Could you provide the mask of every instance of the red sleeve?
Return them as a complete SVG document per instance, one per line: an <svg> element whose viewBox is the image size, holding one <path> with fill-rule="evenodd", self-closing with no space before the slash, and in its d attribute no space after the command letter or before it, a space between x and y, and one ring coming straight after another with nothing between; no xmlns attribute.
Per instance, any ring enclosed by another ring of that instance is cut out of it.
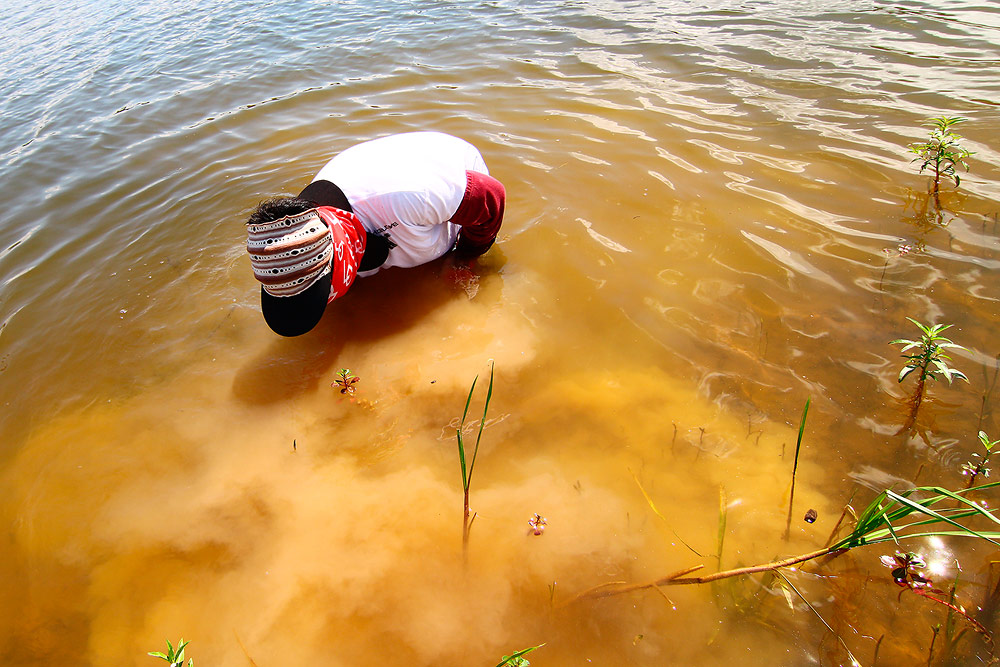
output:
<svg viewBox="0 0 1000 667"><path fill-rule="evenodd" d="M485 174L467 170L467 188L459 208L452 217L451 222L462 227L456 248L456 252L467 257L476 257L483 254L492 246L501 227L505 202L505 188L499 181Z"/></svg>

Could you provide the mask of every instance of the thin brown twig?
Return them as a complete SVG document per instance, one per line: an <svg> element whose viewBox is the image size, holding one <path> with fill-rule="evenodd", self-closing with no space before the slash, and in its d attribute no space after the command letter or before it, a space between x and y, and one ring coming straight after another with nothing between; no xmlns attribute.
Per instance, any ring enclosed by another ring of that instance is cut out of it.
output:
<svg viewBox="0 0 1000 667"><path fill-rule="evenodd" d="M932 595L917 588L909 587L913 592L922 597L929 600L945 606L961 616L971 625L976 632L980 633L992 647L993 641L991 633L980 623L976 619L972 617L960 606Z"/></svg>
<svg viewBox="0 0 1000 667"><path fill-rule="evenodd" d="M825 545L828 546L833 542L842 523L848 512L854 515L853 506L852 508L851 503L858 490L855 488L850 497L832 531Z"/></svg>
<svg viewBox="0 0 1000 667"><path fill-rule="evenodd" d="M677 571L666 576L649 583L628 585L625 581L603 583L584 591L564 604L568 605L584 599L593 599L607 597L649 588L654 588L659 590L658 586L667 585L677 578L691 573L703 568L702 564ZM606 590L613 586L621 586L612 590Z"/></svg>
<svg viewBox="0 0 1000 667"><path fill-rule="evenodd" d="M626 585L612 590L601 590L616 585L620 585L620 582L605 583L584 591L573 598L565 604L571 604L585 598L603 598L649 588L670 585L679 585L702 584L722 579L776 570L825 556L835 556L847 551L847 548L836 549L829 547L806 554L765 564L722 571L699 577L688 577L684 576L703 568L702 564L674 572L650 583Z"/></svg>
<svg viewBox="0 0 1000 667"><path fill-rule="evenodd" d="M257 665L250 655L235 629L233 631L237 641L245 655L247 659L252 667L258 667Z"/></svg>
<svg viewBox="0 0 1000 667"><path fill-rule="evenodd" d="M700 577L675 578L669 581L669 585L679 585L708 583L717 580L775 570L829 555L838 555L849 550L846 548L836 549L828 547L817 551L791 558L766 564L723 571Z"/></svg>

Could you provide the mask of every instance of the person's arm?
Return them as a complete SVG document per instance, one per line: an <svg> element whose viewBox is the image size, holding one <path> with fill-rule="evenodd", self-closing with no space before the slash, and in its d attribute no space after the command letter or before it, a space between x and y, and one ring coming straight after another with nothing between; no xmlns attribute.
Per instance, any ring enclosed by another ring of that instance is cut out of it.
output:
<svg viewBox="0 0 1000 667"><path fill-rule="evenodd" d="M451 218L451 222L462 227L456 247L456 253L460 258L471 259L484 254L493 244L501 227L505 203L505 188L498 180L480 172L467 171L467 186L465 195L457 211Z"/></svg>

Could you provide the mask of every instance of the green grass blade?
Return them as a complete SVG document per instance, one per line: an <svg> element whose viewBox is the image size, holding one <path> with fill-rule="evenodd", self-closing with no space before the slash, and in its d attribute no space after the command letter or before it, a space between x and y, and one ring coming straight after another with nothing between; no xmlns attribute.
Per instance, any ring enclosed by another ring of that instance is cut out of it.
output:
<svg viewBox="0 0 1000 667"><path fill-rule="evenodd" d="M789 497L789 505L786 520L786 528L784 534L784 539L788 540L790 533L791 519L793 510L794 496L797 468L804 429L805 424L811 400L811 398L807 398L800 422L794 458Z"/></svg>
<svg viewBox="0 0 1000 667"><path fill-rule="evenodd" d="M942 522L947 523L978 537L980 537L1000 546L1000 544L989 538L985 537L980 533L964 526L956 521L933 510L926 506L913 501L908 498L890 491L885 491L888 497L910 508L914 511L922 513L935 518ZM995 522L1000 523L996 518L991 516ZM984 511L985 515L990 513Z"/></svg>
<svg viewBox="0 0 1000 667"><path fill-rule="evenodd" d="M513 660L536 650L546 645L547 644L543 643L536 646L523 649L512 654L500 662L496 667L506 667L512 664Z"/></svg>
<svg viewBox="0 0 1000 667"><path fill-rule="evenodd" d="M807 398L801 418L800 423L796 445L795 457L793 467L793 479L796 472L800 449L803 436L804 428L809 408L811 402L811 398Z"/></svg>
<svg viewBox="0 0 1000 667"><path fill-rule="evenodd" d="M461 468L463 489L466 490L468 489L466 462L465 452L461 428L456 431L457 436L458 448Z"/></svg>
<svg viewBox="0 0 1000 667"><path fill-rule="evenodd" d="M462 433L469 409L476 384L478 380L478 374L474 379L469 392L461 420L457 432L457 438L462 476L463 490L468 490L469 484L469 472L466 465L466 457Z"/></svg>
<svg viewBox="0 0 1000 667"><path fill-rule="evenodd" d="M867 506L858 519L855 529L852 533L867 532L876 526L881 522L885 512L882 503L886 496L884 490Z"/></svg>
<svg viewBox="0 0 1000 667"><path fill-rule="evenodd" d="M887 516L883 513L883 518L886 526L886 530L888 530L894 541L898 544L898 538L892 524L889 520Z"/></svg>
<svg viewBox="0 0 1000 667"><path fill-rule="evenodd" d="M940 487L921 487L927 489L931 489L942 496L952 499L969 507L969 511L973 511L995 523L1000 524L1000 519L980 505L956 493ZM995 482L990 484L973 488L981 489L1000 484L1000 482Z"/></svg>
<svg viewBox="0 0 1000 667"><path fill-rule="evenodd" d="M1000 547L1000 532L975 532L966 530L958 531L950 531L940 530L900 535L899 540L906 540L924 537L964 537L969 538L973 537L986 540ZM875 545L894 541L894 539L887 530L883 529L869 535L868 539L866 539L865 545Z"/></svg>
<svg viewBox="0 0 1000 667"><path fill-rule="evenodd" d="M477 456L481 438L485 424L487 414L492 395L494 380L494 363L491 363L490 381L487 395L484 406L483 415L481 420L474 450L469 466L468 473L468 478L470 482ZM471 392L470 397L471 400Z"/></svg>
<svg viewBox="0 0 1000 667"><path fill-rule="evenodd" d="M474 379L470 389L465 407L461 421L461 423L463 426L468 412L476 383L478 379L478 374Z"/></svg>
<svg viewBox="0 0 1000 667"><path fill-rule="evenodd" d="M923 520L896 526L897 533L902 533L907 530L915 527L935 524L940 522L934 518L929 518ZM964 510L958 513L950 514L951 518L956 520L965 518L970 516L974 516L978 513L973 510ZM940 512L944 515L944 510Z"/></svg>

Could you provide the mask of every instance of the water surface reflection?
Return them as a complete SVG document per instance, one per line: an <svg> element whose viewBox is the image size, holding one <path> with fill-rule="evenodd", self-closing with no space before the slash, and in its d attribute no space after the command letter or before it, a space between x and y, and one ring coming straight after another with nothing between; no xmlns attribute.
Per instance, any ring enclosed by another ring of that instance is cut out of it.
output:
<svg viewBox="0 0 1000 667"><path fill-rule="evenodd" d="M644 582L689 565L735 567L820 548L853 492L856 506L888 484L938 483L957 488L979 429L1000 434L993 405L1000 199L998 83L989 64L1000 59L1000 10L977 2L722 2L416 2L124 4L74 8L14 1L3 24L0 174L6 205L0 238L0 397L6 409L0 463L8 537L0 547L0 653L6 664L144 664L165 639L184 635L197 662L216 664L492 664L515 649L546 642L537 664L624 664L843 661L841 648L805 607L793 615L775 581L759 579L564 605L578 592L609 581ZM511 196L501 244L484 259L475 297L444 279L440 264L367 280L305 340L276 341L260 321L240 221L261 196L299 189L331 154L362 139L414 128L449 131L475 142ZM791 578L864 663L905 613L919 628L941 622L939 610L901 598L872 548ZM898 436L909 385L897 385L898 351L886 341L917 333L905 317L954 323L955 361L972 382L932 387L914 437ZM933 208L905 146L924 135L923 118L963 114L973 170ZM460 563L461 487L453 433L473 377L487 372L496 360L496 386L472 492L476 518L468 569ZM990 550L967 543L912 545L962 563L962 604L976 606ZM782 542L792 451L805 398L813 400L799 469L791 540ZM885 663L926 659L931 634L916 632L878 648ZM354 402L329 387L342 366L362 377ZM549 520L543 536L529 535L527 521L536 511ZM720 504L727 518L723 551L717 554Z"/></svg>

